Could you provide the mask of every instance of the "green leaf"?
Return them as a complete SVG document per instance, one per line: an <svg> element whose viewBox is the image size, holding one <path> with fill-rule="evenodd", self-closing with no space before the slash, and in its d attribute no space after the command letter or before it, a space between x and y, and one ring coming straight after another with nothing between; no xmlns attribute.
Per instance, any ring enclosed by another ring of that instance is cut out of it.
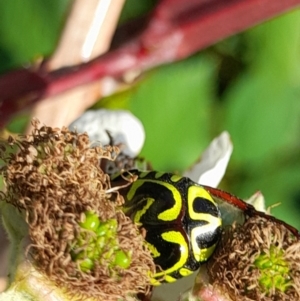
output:
<svg viewBox="0 0 300 301"><path fill-rule="evenodd" d="M157 1L158 0L142 0L144 1L136 0L126 0L119 20L120 23L123 23L132 19L140 16L145 14L154 7Z"/></svg>
<svg viewBox="0 0 300 301"><path fill-rule="evenodd" d="M224 127L231 133L235 149L232 160L243 161L252 164L265 160L276 151L283 150L294 145L298 136L300 105L299 99L300 95L300 61L299 55L300 45L299 40L300 18L300 11L296 11L287 15L260 26L249 33L249 43L253 42L258 49L255 53L255 59L252 63L249 71L241 76L232 88L228 90L225 99L226 107Z"/></svg>
<svg viewBox="0 0 300 301"><path fill-rule="evenodd" d="M64 19L70 0L49 0L41 1L29 0L25 1L19 0L12 0L8 1L2 0L0 3L0 65L0 71L4 71L5 69L18 66L39 57L48 55L52 52L59 37L63 24Z"/></svg>
<svg viewBox="0 0 300 301"><path fill-rule="evenodd" d="M167 170L182 170L198 159L202 151L209 143L210 106L212 99L212 86L215 63L208 57L201 55L197 55L184 61L165 66L155 70L136 88L130 101L129 107L134 114L141 120L145 128L146 134L146 141L141 154L152 163L155 169L164 171Z"/></svg>
<svg viewBox="0 0 300 301"><path fill-rule="evenodd" d="M271 209L272 216L273 215L300 229L300 223L299 219L300 205L299 198L300 192L299 188L300 178L300 162L295 157L289 162L284 161L282 164L275 165L275 161L273 164L261 164L261 169L257 169L248 177L242 181L233 182L231 186L231 191L243 198L248 198L258 189L262 192L266 199L266 203L267 207L277 205Z"/></svg>
<svg viewBox="0 0 300 301"><path fill-rule="evenodd" d="M300 10L296 10L250 30L243 35L246 44L244 57L247 61L248 66L236 81L226 92L223 101L224 109L222 118L224 122L223 126L231 135L233 141L234 149L229 171L226 175L231 175L229 186L231 192L243 198L249 198L257 189L261 190L266 199L267 207L281 202L281 205L271 210L272 214L299 228L300 227L299 218L299 183L300 179L299 172L300 165L299 157L300 85L300 41L299 37L300 23Z"/></svg>

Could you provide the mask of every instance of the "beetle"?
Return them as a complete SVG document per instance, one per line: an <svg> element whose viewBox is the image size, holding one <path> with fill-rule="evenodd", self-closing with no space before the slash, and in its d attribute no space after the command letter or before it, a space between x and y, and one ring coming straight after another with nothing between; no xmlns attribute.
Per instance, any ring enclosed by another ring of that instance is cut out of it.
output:
<svg viewBox="0 0 300 301"><path fill-rule="evenodd" d="M257 210L251 205L225 191L195 183L188 178L169 173L152 171L142 172L135 170L131 170L114 178L112 182L119 183L123 180L128 181L126 185L120 186L119 193L124 197L125 201L123 208L124 213L135 223L145 230L145 243L151 252L155 263L159 267L152 278L152 285L158 285L162 282L173 282L182 277L189 275L198 269L200 265L208 260L213 252L222 234L222 225L228 212L237 211L238 213L225 223L229 224L236 220L242 224L247 216L262 216L270 220L281 224L288 228L293 235L300 238L300 234L296 229L282 221Z"/></svg>

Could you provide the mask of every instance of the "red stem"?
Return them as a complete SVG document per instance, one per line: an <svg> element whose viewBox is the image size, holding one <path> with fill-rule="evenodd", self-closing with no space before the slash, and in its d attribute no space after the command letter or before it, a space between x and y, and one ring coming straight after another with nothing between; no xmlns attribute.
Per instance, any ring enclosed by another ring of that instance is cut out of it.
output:
<svg viewBox="0 0 300 301"><path fill-rule="evenodd" d="M12 114L29 106L41 99L50 96L56 95L67 90L102 78L106 76L117 78L132 70L147 70L155 66L184 58L227 37L300 5L300 0L191 0L187 1L177 0L162 0L155 9L150 17L148 25L143 32L134 39L125 43L118 48L85 64L62 70L57 70L51 73L23 69L10 72L0 77L0 127L5 124Z"/></svg>

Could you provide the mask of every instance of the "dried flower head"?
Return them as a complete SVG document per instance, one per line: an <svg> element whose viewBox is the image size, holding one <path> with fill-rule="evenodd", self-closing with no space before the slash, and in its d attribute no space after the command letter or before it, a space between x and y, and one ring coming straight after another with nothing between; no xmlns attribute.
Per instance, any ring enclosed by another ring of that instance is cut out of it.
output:
<svg viewBox="0 0 300 301"><path fill-rule="evenodd" d="M211 282L216 287L229 294L232 300L247 301L253 300L272 301L295 301L300 299L300 243L298 237L296 237L282 224L278 223L274 220L270 220L266 217L256 216L248 217L244 225L235 225L226 229L217 249L208 264L208 273Z"/></svg>
<svg viewBox="0 0 300 301"><path fill-rule="evenodd" d="M83 299L92 297L96 300L116 300L120 298L125 299L129 295L148 292L150 284L149 275L153 273L155 269L150 252L144 247L143 239L135 225L125 216L120 208L124 201L115 189L111 189L109 176L100 169L100 160L114 160L119 152L116 146L96 147L91 148L91 143L87 134L78 134L65 128L59 129L43 126L39 128L39 124L35 120L33 133L16 140L10 138L8 142L13 148L17 147L18 153L6 149L1 155L5 164L1 171L6 183L6 192L1 198L17 207L23 212L28 225L30 242L27 257L37 268L70 294Z"/></svg>

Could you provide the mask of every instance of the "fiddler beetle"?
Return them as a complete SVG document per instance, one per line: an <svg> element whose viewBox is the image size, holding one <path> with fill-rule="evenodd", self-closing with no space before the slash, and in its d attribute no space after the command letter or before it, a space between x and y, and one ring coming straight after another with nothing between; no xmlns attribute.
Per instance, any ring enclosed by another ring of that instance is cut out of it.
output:
<svg viewBox="0 0 300 301"><path fill-rule="evenodd" d="M191 274L199 268L201 264L207 261L213 252L221 236L223 224L228 211L239 210L238 218L243 219L247 216L262 216L285 225L296 237L300 238L300 234L295 228L264 213L256 210L253 206L230 194L218 189L197 184L188 178L173 174L153 171L141 172L137 170L131 170L113 178L113 182L118 183L125 179L130 182L126 185L121 186L119 192L125 199L123 210L133 221L145 230L145 243L151 252L155 263L159 268L152 279L152 285L158 285L162 282L173 282L180 278Z"/></svg>

